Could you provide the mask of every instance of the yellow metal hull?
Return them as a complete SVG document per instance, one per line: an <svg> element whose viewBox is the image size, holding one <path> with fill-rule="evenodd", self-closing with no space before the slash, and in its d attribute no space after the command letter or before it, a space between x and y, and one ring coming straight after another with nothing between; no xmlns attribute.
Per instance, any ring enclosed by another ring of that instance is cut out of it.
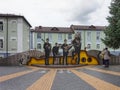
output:
<svg viewBox="0 0 120 90"><path fill-rule="evenodd" d="M89 56L85 50L81 50L80 53L80 62L78 63L82 64L95 65L99 64L98 60L96 60L98 59L92 56ZM28 63L28 65L38 64L43 65L45 65L45 59L43 58L36 59L35 57L32 57ZM74 59L72 59L72 56L68 56L68 58L67 61L68 59L68 64L73 65L77 64L77 60L78 56L77 53L74 57ZM53 63L53 57L49 57L49 64L52 65ZM61 65L63 61L63 57L61 55L60 60L61 58L60 63Z"/></svg>

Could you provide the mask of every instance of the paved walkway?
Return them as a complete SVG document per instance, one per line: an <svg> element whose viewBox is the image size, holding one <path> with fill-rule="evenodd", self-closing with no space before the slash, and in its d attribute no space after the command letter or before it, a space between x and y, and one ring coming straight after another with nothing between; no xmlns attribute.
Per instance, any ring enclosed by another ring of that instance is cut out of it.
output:
<svg viewBox="0 0 120 90"><path fill-rule="evenodd" d="M85 66L74 68L51 68L53 69L48 68L44 68L28 66L23 66L17 67L19 66L13 67L6 67L0 66L0 90L120 90L120 65L117 65L111 66L108 68L104 68L103 66L99 66L99 65L97 66Z"/></svg>

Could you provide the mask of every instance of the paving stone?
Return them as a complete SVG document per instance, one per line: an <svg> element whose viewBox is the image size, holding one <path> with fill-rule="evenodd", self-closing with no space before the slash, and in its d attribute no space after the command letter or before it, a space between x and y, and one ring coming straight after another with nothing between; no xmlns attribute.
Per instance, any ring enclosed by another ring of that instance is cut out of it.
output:
<svg viewBox="0 0 120 90"><path fill-rule="evenodd" d="M71 73L67 73L67 70L64 70L64 73L57 73L55 78L54 81L53 85L51 90L94 90L96 89L92 87L88 84L75 75L76 74Z"/></svg>
<svg viewBox="0 0 120 90"><path fill-rule="evenodd" d="M26 90L27 87L31 85L37 80L45 74L43 73L37 73L41 71L36 71L31 73L30 73L16 78L5 81L0 83L0 90Z"/></svg>
<svg viewBox="0 0 120 90"><path fill-rule="evenodd" d="M116 85L120 87L120 83L117 82L120 82L120 76L113 75L111 74L103 73L96 71L90 70L84 69L86 70L81 71L86 73L90 75L91 75L100 79L108 82L112 84Z"/></svg>
<svg viewBox="0 0 120 90"><path fill-rule="evenodd" d="M11 66L0 66L0 76L6 75L14 73L23 71L27 70L31 70L32 69L25 67L27 66L21 66L23 67L19 66L13 66L15 67Z"/></svg>
<svg viewBox="0 0 120 90"><path fill-rule="evenodd" d="M50 84L52 85L51 90L95 90L94 86L92 86L85 81L84 80L73 73L69 67L69 69L65 68L53 68L58 71L57 72L53 82ZM39 79L43 77L43 75L45 75L52 69L48 68L46 69L38 67L40 70L32 72L29 73L24 75L7 80L0 83L0 90L25 90ZM92 76L104 81L105 82L111 83L113 85L120 87L120 77L119 75L115 75L107 73L101 71L94 71L96 70L95 69L106 70L106 72L109 71L113 71L113 73L115 72L119 73L120 71L120 65L110 65L110 67L108 68L104 68L103 66L99 65L95 66L91 66L89 67L94 69L94 70L91 70L87 68L87 66L80 67L78 68L71 68L74 70L85 73ZM0 66L0 77L15 73L19 72L24 71L32 70L32 68L29 68L25 66L20 67L16 66L8 67ZM46 86L47 88L47 84L46 82ZM48 77L49 79L49 74ZM114 90L113 88L112 90Z"/></svg>

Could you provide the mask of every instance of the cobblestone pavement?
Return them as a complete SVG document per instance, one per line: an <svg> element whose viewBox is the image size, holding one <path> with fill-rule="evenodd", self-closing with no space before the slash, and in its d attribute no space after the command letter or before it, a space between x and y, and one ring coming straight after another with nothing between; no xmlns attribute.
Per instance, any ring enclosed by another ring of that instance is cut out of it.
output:
<svg viewBox="0 0 120 90"><path fill-rule="evenodd" d="M98 65L96 66L85 66L74 68L44 68L28 66L11 66L4 67L6 66L0 66L0 90L120 90L120 65L113 65L108 68L104 68L103 66Z"/></svg>

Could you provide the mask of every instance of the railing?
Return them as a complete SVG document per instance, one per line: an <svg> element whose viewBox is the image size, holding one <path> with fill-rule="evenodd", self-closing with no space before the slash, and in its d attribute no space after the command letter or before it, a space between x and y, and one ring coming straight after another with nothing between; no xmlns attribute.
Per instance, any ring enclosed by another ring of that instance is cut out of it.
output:
<svg viewBox="0 0 120 90"><path fill-rule="evenodd" d="M110 63L112 65L120 65L120 56L111 56Z"/></svg>

